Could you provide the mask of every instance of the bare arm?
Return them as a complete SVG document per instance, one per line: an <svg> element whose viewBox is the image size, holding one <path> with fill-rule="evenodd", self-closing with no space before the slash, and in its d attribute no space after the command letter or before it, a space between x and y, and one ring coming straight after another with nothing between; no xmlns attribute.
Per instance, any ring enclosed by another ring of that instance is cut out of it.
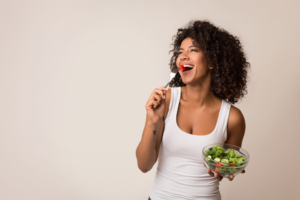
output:
<svg viewBox="0 0 300 200"><path fill-rule="evenodd" d="M157 159L157 141L158 135L162 136L162 126L163 128L165 122L161 121L157 124L153 124L147 120L146 121L143 133L142 138L138 146L136 151L136 155L138 163L138 166L141 171L145 173L151 170Z"/></svg>
<svg viewBox="0 0 300 200"><path fill-rule="evenodd" d="M162 99L163 109L163 113L162 118L158 121L156 122L152 120L151 119L147 113L146 119L145 126L143 131L142 138L136 150L136 155L139 169L143 172L145 173L151 170L156 161L157 161L161 142L164 129L164 120L166 117L168 112L171 92L171 90L168 90L165 95L166 99Z"/></svg>
<svg viewBox="0 0 300 200"><path fill-rule="evenodd" d="M227 140L224 142L227 144L235 145L241 147L242 145L243 138L245 133L246 123L245 125L245 120L243 115L239 109L233 106L231 106L230 112L227 125ZM207 171L209 175L213 177L215 176L218 181L220 181L224 178L217 174L216 172L214 175L208 167ZM231 181L235 178L233 177L235 176L231 175L227 178ZM240 173L245 173L245 170L244 170ZM205 167L205 163L203 161L203 163Z"/></svg>
<svg viewBox="0 0 300 200"><path fill-rule="evenodd" d="M243 115L239 109L233 106L231 106L230 114L228 119L227 132L227 139L224 143L229 144L239 146L241 147L245 132L246 127L245 120Z"/></svg>

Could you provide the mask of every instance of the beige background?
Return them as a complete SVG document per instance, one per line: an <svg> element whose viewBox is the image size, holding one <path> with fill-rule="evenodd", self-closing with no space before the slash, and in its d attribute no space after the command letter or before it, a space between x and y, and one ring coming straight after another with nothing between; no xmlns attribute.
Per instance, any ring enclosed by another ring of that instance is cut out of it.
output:
<svg viewBox="0 0 300 200"><path fill-rule="evenodd" d="M142 173L137 167L135 151L141 137L144 125L146 112L144 106L153 89L165 85L169 78L169 52L172 37L178 29L192 19L207 19L241 38L251 66L248 96L235 106L241 109L245 117L247 125L243 146L251 154L251 160L245 174L237 176L234 181L222 180L220 188L224 200L283 199L297 199L299 195L299 169L300 109L299 105L300 65L299 56L300 50L299 1L232 1L179 1L175 0L145 1L70 1L6 1L0 0L0 182L0 200L115 200L119 199L146 200L153 183L156 167L146 174Z"/></svg>

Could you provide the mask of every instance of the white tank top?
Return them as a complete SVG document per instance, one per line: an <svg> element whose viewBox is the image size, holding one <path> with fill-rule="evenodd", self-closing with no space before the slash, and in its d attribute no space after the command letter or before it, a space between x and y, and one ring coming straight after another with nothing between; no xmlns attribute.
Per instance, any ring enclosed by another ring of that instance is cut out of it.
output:
<svg viewBox="0 0 300 200"><path fill-rule="evenodd" d="M171 97L168 114L165 120L165 127L159 153L158 164L157 170L154 183L150 193L151 200L220 200L221 196L219 190L219 183L216 178L209 175L203 165L202 150L204 146L214 143L224 143L227 138L227 123L231 104L224 100L223 99L216 126L212 133L205 135L194 135L184 132L178 127L176 118L181 95L181 87L171 88Z"/></svg>

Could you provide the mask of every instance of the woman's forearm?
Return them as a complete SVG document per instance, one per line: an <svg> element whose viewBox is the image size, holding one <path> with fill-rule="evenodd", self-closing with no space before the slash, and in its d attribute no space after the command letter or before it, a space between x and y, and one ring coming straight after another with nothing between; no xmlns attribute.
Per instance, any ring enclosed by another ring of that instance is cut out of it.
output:
<svg viewBox="0 0 300 200"><path fill-rule="evenodd" d="M158 126L159 126L160 122L156 123L152 123L147 120L146 121L141 141L138 146L136 151L136 155L139 169L144 173L148 172L152 168L155 163L156 159L156 142Z"/></svg>

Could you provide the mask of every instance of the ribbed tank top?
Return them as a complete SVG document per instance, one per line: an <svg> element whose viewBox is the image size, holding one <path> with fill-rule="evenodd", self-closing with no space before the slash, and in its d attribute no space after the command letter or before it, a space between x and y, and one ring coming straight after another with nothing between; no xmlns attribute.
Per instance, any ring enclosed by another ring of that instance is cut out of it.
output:
<svg viewBox="0 0 300 200"><path fill-rule="evenodd" d="M171 88L171 96L168 114L165 120L165 127L159 153L158 164L154 183L149 195L152 200L220 200L221 196L219 190L219 183L216 178L209 175L203 165L202 150L204 146L215 143L224 143L227 138L227 123L231 104L222 99L222 103L215 129L209 135L193 135L185 132L180 129L177 124L177 113L181 96L181 87L177 87L175 88Z"/></svg>

